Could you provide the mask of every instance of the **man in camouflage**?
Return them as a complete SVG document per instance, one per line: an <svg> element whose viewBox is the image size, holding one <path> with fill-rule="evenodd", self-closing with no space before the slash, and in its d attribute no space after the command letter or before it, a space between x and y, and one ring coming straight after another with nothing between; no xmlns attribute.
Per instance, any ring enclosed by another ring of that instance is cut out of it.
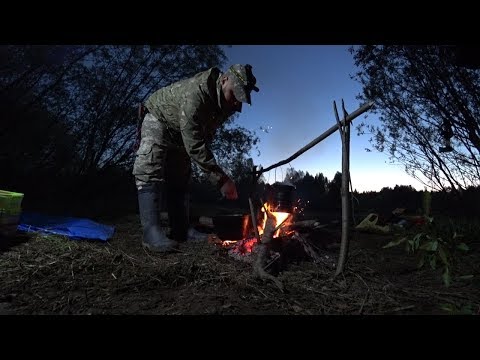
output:
<svg viewBox="0 0 480 360"><path fill-rule="evenodd" d="M143 229L143 246L152 251L163 252L175 249L180 241L206 239L206 235L200 233L189 227L187 190L191 172L191 159L207 174L211 182L216 185L223 196L230 200L238 198L235 184L218 165L209 147L210 142L217 129L235 112L241 112L243 101L251 105L251 90L258 92L251 65L234 64L223 74L216 66L189 78L172 84L156 91L146 100L145 105L148 112L144 117L141 129L141 137L133 168L138 194L140 216ZM165 199L172 231L169 239L160 225L160 206Z"/></svg>

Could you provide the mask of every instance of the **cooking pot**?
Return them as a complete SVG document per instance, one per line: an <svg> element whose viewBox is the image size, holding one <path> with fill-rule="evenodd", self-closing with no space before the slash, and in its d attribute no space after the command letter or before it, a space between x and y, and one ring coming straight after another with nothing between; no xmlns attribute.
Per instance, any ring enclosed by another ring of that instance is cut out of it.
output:
<svg viewBox="0 0 480 360"><path fill-rule="evenodd" d="M269 202L272 206L272 211L279 212L293 213L294 193L296 186L285 183L281 183L277 182L269 186L268 191L267 197Z"/></svg>
<svg viewBox="0 0 480 360"><path fill-rule="evenodd" d="M248 237L250 228L251 228L250 221L250 216L245 214L225 214L223 215L217 215L213 217L213 224L215 228L215 231L218 237L223 240L241 240Z"/></svg>

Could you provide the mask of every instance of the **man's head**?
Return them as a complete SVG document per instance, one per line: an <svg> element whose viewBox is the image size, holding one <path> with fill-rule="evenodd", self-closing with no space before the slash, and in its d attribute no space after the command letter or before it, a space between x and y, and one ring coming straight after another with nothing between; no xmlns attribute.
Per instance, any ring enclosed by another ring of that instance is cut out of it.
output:
<svg viewBox="0 0 480 360"><path fill-rule="evenodd" d="M235 111L241 112L242 102L245 102L251 105L251 91L253 90L257 92L260 90L255 86L256 82L256 79L252 72L252 66L248 64L245 65L237 64L231 66L222 76L222 89L228 106L232 108Z"/></svg>

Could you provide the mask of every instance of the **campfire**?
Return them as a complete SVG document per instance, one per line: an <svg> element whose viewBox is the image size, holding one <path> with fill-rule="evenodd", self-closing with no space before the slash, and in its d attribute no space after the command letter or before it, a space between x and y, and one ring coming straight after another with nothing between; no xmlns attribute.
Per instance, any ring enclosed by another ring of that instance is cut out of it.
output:
<svg viewBox="0 0 480 360"><path fill-rule="evenodd" d="M227 250L228 255L238 260L253 264L255 272L263 278L270 278L285 268L289 262L304 259L311 259L315 262L325 262L314 244L301 234L302 231L316 229L323 226L314 220L297 221L297 217L302 214L304 207L300 198L295 201L287 200L281 193L275 197L270 197L269 201L259 203L259 210L256 217L256 221L250 223L250 230L244 238L240 240L220 239L216 238L213 242L218 246ZM254 227L252 223L256 223L256 232Z"/></svg>
<svg viewBox="0 0 480 360"><path fill-rule="evenodd" d="M260 210L260 220L257 225L258 235L262 238L266 227L269 213L274 217L273 222L274 228L279 227L273 234L272 239L277 239L294 235L294 231L290 230L289 226L293 223L293 220L297 207L293 207L293 212L273 211L271 210L275 207L267 202L265 202ZM221 246L224 247L229 248L229 254L235 257L238 257L235 255L246 256L251 254L255 246L258 242L255 232L254 232L253 227L250 232L250 236L241 240L221 240ZM250 259L239 257L244 260L248 261Z"/></svg>
<svg viewBox="0 0 480 360"><path fill-rule="evenodd" d="M328 225L321 224L316 220L300 220L304 209L304 203L301 199L293 200L292 185L279 184L275 187L275 183L267 194L267 201L260 200L257 205L257 211L254 211L253 202L250 198L251 215L242 215L248 219L249 226L246 232L236 240L214 235L210 236L210 242L222 249L230 256L237 260L251 263L255 274L262 279L267 279L275 282L278 287L282 289L281 281L275 276L287 268L290 262L311 261L322 264L330 268L335 266L335 259L324 249L322 236L316 231Z"/></svg>

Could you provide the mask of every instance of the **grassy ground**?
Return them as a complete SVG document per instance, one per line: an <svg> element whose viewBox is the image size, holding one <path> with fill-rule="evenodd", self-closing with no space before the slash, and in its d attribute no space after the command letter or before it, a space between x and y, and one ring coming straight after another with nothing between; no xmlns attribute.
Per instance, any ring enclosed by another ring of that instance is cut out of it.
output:
<svg viewBox="0 0 480 360"><path fill-rule="evenodd" d="M0 252L0 314L186 314L201 315L208 314L261 315L270 314L293 315L342 314L478 314L480 310L480 292L479 249L474 247L463 258L450 287L443 286L440 272L429 269L418 270L414 259L399 248L381 249L392 239L391 235L352 233L349 261L343 275L333 278L335 268L327 262L318 264L308 261L292 261L278 276L286 289L282 292L272 283L254 278L251 264L231 258L225 249L219 248L212 243L182 244L178 253L157 255L146 252L141 246L140 225L137 216L128 216L109 223L117 228L114 237L106 243L69 240L65 237L46 235L23 235L7 242L4 238ZM338 225L332 224L326 228L307 234L318 243L321 254L335 262L341 233ZM471 274L472 278L461 280L457 276Z"/></svg>

